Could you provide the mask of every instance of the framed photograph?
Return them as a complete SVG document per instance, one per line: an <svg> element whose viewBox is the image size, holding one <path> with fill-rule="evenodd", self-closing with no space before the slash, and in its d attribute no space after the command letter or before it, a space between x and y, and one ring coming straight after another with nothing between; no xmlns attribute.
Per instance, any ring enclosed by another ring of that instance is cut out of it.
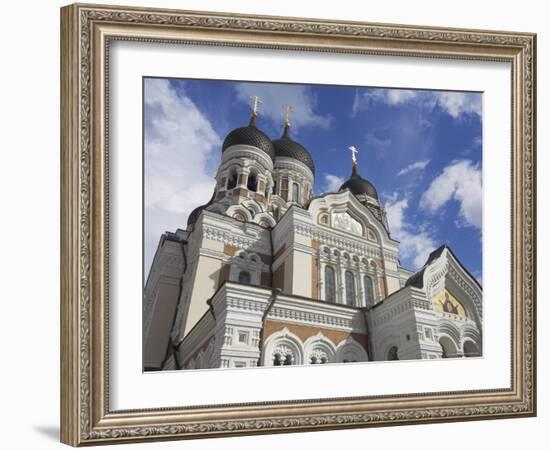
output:
<svg viewBox="0 0 550 450"><path fill-rule="evenodd" d="M75 4L61 9L62 318L61 441L74 446L96 444L532 416L536 414L535 281L536 271L535 142L536 35L529 33L457 29Z"/></svg>

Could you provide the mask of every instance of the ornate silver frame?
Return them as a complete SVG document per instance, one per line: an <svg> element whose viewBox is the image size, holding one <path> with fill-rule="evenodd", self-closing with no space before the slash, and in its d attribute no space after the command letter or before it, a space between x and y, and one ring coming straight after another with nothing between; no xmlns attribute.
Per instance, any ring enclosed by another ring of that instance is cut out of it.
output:
<svg viewBox="0 0 550 450"><path fill-rule="evenodd" d="M535 334L536 262L536 180L535 139L536 38L535 34L335 21L75 4L61 9L61 226L61 375L61 441L74 446L151 440L207 437L465 420L531 416L536 415L536 338ZM113 39L206 44L228 46L412 56L416 57L508 61L512 67L512 301L512 383L509 389L333 399L167 409L114 412L109 409L107 368L108 348L106 288L108 284L107 257L108 199L106 195L108 152L107 72L109 44Z"/></svg>

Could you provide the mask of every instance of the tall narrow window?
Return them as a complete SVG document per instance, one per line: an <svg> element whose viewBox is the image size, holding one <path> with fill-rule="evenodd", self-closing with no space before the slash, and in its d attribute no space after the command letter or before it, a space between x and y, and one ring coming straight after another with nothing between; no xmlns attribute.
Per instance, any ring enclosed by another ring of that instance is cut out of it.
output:
<svg viewBox="0 0 550 450"><path fill-rule="evenodd" d="M364 280L365 302L365 306L370 307L374 305L374 301L373 284L372 279L368 276L364 276Z"/></svg>
<svg viewBox="0 0 550 450"><path fill-rule="evenodd" d="M250 284L251 282L251 276L250 272L246 271L241 271L239 274L238 278L238 282L241 283L246 284Z"/></svg>
<svg viewBox="0 0 550 450"><path fill-rule="evenodd" d="M257 175L253 173L250 173L248 176L247 186L248 190L256 192L257 191L258 183Z"/></svg>
<svg viewBox="0 0 550 450"><path fill-rule="evenodd" d="M299 195L299 187L297 183L293 183L292 188L292 201L298 203Z"/></svg>
<svg viewBox="0 0 550 450"><path fill-rule="evenodd" d="M272 193L273 195L277 194L277 181L275 180L274 179Z"/></svg>
<svg viewBox="0 0 550 450"><path fill-rule="evenodd" d="M346 300L346 304L349 305L353 306L355 302L355 282L353 273L349 271L345 271L345 276Z"/></svg>
<svg viewBox="0 0 550 450"><path fill-rule="evenodd" d="M327 302L335 303L335 273L333 268L329 266L325 266L325 298Z"/></svg>
<svg viewBox="0 0 550 450"><path fill-rule="evenodd" d="M274 218L278 221L280 217L280 212L278 207L277 206L273 206L272 209L272 213Z"/></svg>
<svg viewBox="0 0 550 450"><path fill-rule="evenodd" d="M237 171L233 169L230 174L228 178L227 185L227 191L236 187L238 175L237 176Z"/></svg>

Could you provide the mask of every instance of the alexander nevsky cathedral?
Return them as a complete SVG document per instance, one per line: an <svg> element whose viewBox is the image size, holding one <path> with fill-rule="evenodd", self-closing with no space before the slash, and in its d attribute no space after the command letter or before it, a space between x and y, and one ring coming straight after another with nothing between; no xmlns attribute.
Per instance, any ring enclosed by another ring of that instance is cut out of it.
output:
<svg viewBox="0 0 550 450"><path fill-rule="evenodd" d="M399 360L473 357L482 355L482 288L446 244L434 250L420 270L414 273L400 265L399 242L392 238L384 210L375 187L361 176L353 146L350 178L337 191L314 195L315 162L306 147L292 139L288 110L281 138L273 140L259 129L257 97L249 124L231 131L223 141L214 194L188 216L187 227L162 233L145 286L143 302L143 367L144 371L294 365Z"/></svg>

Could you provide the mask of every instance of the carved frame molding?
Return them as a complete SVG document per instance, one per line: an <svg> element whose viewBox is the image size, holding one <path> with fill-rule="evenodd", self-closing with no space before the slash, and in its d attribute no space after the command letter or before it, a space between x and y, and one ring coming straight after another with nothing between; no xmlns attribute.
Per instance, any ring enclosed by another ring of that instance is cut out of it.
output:
<svg viewBox="0 0 550 450"><path fill-rule="evenodd" d="M536 34L519 33L319 20L77 4L61 8L61 108L61 206L62 241L61 254L61 348L61 441L74 446L148 440L223 436L277 432L291 432L356 427L528 416L536 414L535 290L536 262L536 189L535 142ZM368 397L193 407L156 410L110 411L108 392L108 264L108 131L108 80L109 44L113 39L293 50L479 60L506 61L512 64L512 269L512 384L510 389Z"/></svg>

